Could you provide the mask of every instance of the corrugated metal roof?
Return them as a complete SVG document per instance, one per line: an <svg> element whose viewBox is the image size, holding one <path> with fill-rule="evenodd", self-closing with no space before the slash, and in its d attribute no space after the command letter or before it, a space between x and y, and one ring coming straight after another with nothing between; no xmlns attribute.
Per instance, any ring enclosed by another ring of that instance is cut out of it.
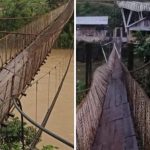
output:
<svg viewBox="0 0 150 150"><path fill-rule="evenodd" d="M138 12L145 11L150 11L150 2L144 2L130 1L117 1L117 5L121 8L123 8Z"/></svg>
<svg viewBox="0 0 150 150"><path fill-rule="evenodd" d="M107 25L108 23L108 16L79 16L81 17L76 17L76 24L79 25Z"/></svg>

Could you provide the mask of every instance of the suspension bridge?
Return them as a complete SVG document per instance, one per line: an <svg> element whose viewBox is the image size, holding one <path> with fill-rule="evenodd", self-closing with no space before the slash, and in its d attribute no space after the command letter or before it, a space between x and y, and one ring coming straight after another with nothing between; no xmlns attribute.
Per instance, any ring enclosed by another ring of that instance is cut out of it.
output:
<svg viewBox="0 0 150 150"><path fill-rule="evenodd" d="M149 71L149 62L133 71L129 72L122 60L121 56L122 48L122 44L123 40L115 35L114 36L111 41L112 47L112 51L108 58L103 51L104 58L106 62L104 64L97 68L93 75L91 84L89 89L80 92L86 93L82 101L77 108L77 118L76 116L77 124L77 149L80 150L150 150L150 100L148 96L145 91L146 87L143 85L146 85L147 76ZM131 30L136 31L145 31L149 25L145 26L145 23L142 24L141 22L147 19L147 23L149 20L144 13L147 12L149 13L149 2L125 1L115 1L118 6L121 10L125 31L127 34L127 42L134 42L130 38ZM133 14L136 14L138 17L133 19ZM138 78L140 74L141 75L143 79ZM89 48L87 46L86 50Z"/></svg>
<svg viewBox="0 0 150 150"><path fill-rule="evenodd" d="M69 69L72 58L73 53L72 48L66 53L68 53L67 57L63 58L56 64L46 73L40 76L40 79L33 80L40 70L40 68L46 61L51 52L52 47L58 38L64 27L71 17L73 13L74 4L73 0L69 0L66 4L64 4L58 8L47 13L41 16L34 18L31 22L20 29L14 32L2 32L8 34L1 39L0 40L0 88L1 86L0 95L0 121L1 127L5 126L5 123L11 114L14 108L21 114L22 129L21 136L22 145L22 149L24 149L24 135L23 122L24 118L37 128L37 132L30 147L31 150L36 146L41 136L42 132L44 132L54 138L68 146L72 148L74 147L72 143L53 132L49 131L46 127L46 125L58 98L60 92ZM23 96L26 96L26 90L30 87L35 87L35 114L33 119L30 115L23 111L23 106L20 101ZM45 107L44 118L43 116L38 120L39 111L38 107L38 99L40 91L39 88L41 83L44 78L47 78L47 89L46 87L42 90L47 91L46 95L47 95L45 103L46 103ZM13 19L12 17L7 19Z"/></svg>
<svg viewBox="0 0 150 150"><path fill-rule="evenodd" d="M113 43L113 49L106 63L98 68L94 73L92 83L87 95L86 96L78 107L77 110L77 149L81 150L117 150L115 149L124 150L136 150L141 149L148 150L150 146L150 101L143 89L138 83L131 75L125 66L121 61L121 40L115 39ZM132 72L132 75L136 76L136 75L148 66L148 64L143 66Z"/></svg>

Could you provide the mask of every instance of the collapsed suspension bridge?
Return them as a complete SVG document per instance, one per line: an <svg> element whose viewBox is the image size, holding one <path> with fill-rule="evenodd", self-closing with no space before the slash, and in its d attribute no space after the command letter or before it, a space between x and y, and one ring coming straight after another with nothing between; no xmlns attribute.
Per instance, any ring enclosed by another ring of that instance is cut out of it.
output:
<svg viewBox="0 0 150 150"><path fill-rule="evenodd" d="M44 76L49 75L48 85L50 82L51 73L55 71L55 81L56 79L54 95L52 99L52 104L47 103L49 107L45 116L41 124L37 123L37 118L35 121L31 118L25 113L23 112L20 100L22 96L26 95L25 92L27 88L33 84L35 84L38 91L38 85L39 81L38 80L32 83L31 83L34 79L34 77L40 69L40 66L44 64L47 57L51 51L51 49L65 25L69 20L73 13L73 0L69 0L67 3L52 11L46 14L35 19L30 23L24 27L15 32L11 32L0 40L0 50L1 48L0 57L0 65L1 69L0 76L0 114L1 112L0 118L0 122L2 126L9 116L11 110L13 106L20 112L21 116L22 123L23 125L23 118L25 118L39 129L36 134L35 138L34 138L32 143L30 149L33 149L36 145L42 133L42 131L62 142L68 146L73 148L73 144L45 128L46 124L51 113L53 109L63 84L65 78L68 71L73 52L70 52L70 58L63 63L61 62L46 74ZM21 140L23 145L22 147L24 150L24 129L22 128ZM48 101L50 98L48 92Z"/></svg>

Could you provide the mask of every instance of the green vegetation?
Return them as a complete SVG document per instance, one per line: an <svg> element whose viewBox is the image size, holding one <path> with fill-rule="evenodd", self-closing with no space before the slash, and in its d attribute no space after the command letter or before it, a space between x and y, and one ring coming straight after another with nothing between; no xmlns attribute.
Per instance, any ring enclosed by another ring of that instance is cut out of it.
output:
<svg viewBox="0 0 150 150"><path fill-rule="evenodd" d="M15 118L13 119L8 121L8 126L6 127L1 128L0 133L0 149L5 150L20 150L22 149L22 145L20 141L21 141L21 120L20 122L19 118ZM31 127L32 126L27 126L26 122L25 124L24 122L24 134L25 140L24 138L25 145L25 149L29 148L30 143L31 145L32 140L35 135L36 131L35 128Z"/></svg>
<svg viewBox="0 0 150 150"><path fill-rule="evenodd" d="M55 150L59 148L51 145L46 145L48 146L45 146L41 149L44 150Z"/></svg>
<svg viewBox="0 0 150 150"><path fill-rule="evenodd" d="M1 7L2 9L0 13L0 16L5 18L6 17L14 18L15 17L32 17L41 15L57 7L62 4L65 0L60 2L60 0L58 0L54 2L49 2L49 0L14 0L0 0ZM34 19L32 18L23 18L25 19L20 19L14 20L16 19L10 20L0 20L0 30L12 31L17 29L21 27L29 22L30 22Z"/></svg>
<svg viewBox="0 0 150 150"><path fill-rule="evenodd" d="M64 1L59 2L61 1L60 0L54 3L51 4L48 0L0 0L1 7L0 16L1 17L3 18L8 17L12 18L17 17L31 17L41 15L57 7L63 3ZM8 121L8 126L5 128L0 128L0 150L20 150L22 149L21 136L21 123L19 119L18 118L14 118L14 119ZM32 17L31 19L27 18L29 19L0 20L0 30L3 31L13 31L19 28L32 21ZM61 36L62 36L60 40L64 42L60 42L62 47L69 47L70 41L72 41L73 37L73 17L72 19L65 28L65 29ZM26 122L25 124L24 122L24 133L25 141L24 139L25 145L25 149L28 149L34 137L36 132L35 128L31 126L27 126ZM48 146L44 146L42 150L51 150L58 149L58 147L55 147L51 145L46 145ZM4 35L0 35L1 37Z"/></svg>
<svg viewBox="0 0 150 150"><path fill-rule="evenodd" d="M138 32L134 35L137 37L138 44L136 45L134 50L137 55L142 58L150 57L150 37L147 33L147 35L144 35L140 32Z"/></svg>
<svg viewBox="0 0 150 150"><path fill-rule="evenodd" d="M76 99L77 105L80 104L80 103L84 97L86 93L85 89L86 91L86 88L85 83L83 81L79 80L77 82L76 88L77 94L77 98Z"/></svg>
<svg viewBox="0 0 150 150"><path fill-rule="evenodd" d="M150 63L150 35L146 34L147 35L144 35L140 32L136 33L135 35L137 39L138 44L136 45L134 49L135 59L139 60L137 61L135 65L140 64L137 66L143 66L144 63ZM141 70L137 71L135 77L137 80L141 85L144 89L146 93L147 93L149 97L150 95L150 69L149 64L148 66L144 68Z"/></svg>
<svg viewBox="0 0 150 150"><path fill-rule="evenodd" d="M21 122L17 116L16 118L10 119L8 122L8 126L6 127L0 128L0 150L22 150L21 135ZM24 138L25 148L26 150L30 148L29 147L36 133L36 129L35 128L31 126L27 126L27 123L24 122ZM42 150L54 150L59 148L51 145L46 145L48 146L43 146Z"/></svg>
<svg viewBox="0 0 150 150"><path fill-rule="evenodd" d="M17 17L31 17L31 18L18 19L6 20L0 20L0 30L3 31L13 31L19 28L32 21L33 19L32 17L44 14L45 13L60 6L61 5L68 0L56 0L58 1L51 0L20 0L0 0L0 2L2 10L0 13L0 16L3 17L8 17L12 18ZM62 48L69 48L70 46L70 44L73 40L73 32L74 22L73 16L72 19L70 21L66 26L64 30L61 34L59 38L59 40L57 44L57 47ZM1 37L5 35L3 34L1 34Z"/></svg>
<svg viewBox="0 0 150 150"><path fill-rule="evenodd" d="M0 2L2 6L1 17L31 17L39 15L46 13L49 9L48 4L46 0L13 0L1 0ZM31 19L27 18L29 19L10 20L0 20L1 21L0 26L0 30L12 31L17 29L29 22L32 21L32 17Z"/></svg>
<svg viewBox="0 0 150 150"><path fill-rule="evenodd" d="M65 27L62 33L61 33L59 38L58 39L58 43L57 41L56 47L61 48L69 48L73 45L71 45L74 39L74 18L72 15L72 17Z"/></svg>
<svg viewBox="0 0 150 150"><path fill-rule="evenodd" d="M91 4L87 2L83 3L85 4L77 4L77 16L109 16L109 25L111 32L113 28L114 30L114 27L119 26L121 25L122 21L121 13L120 12L119 8L118 8L113 5L98 4L94 5L96 4Z"/></svg>
<svg viewBox="0 0 150 150"><path fill-rule="evenodd" d="M122 21L122 17L119 8L115 7L114 4L108 4L96 3L96 4L91 2L91 3L86 2L82 2L77 4L77 16L108 16L109 18L109 20L108 29L111 34L113 30L116 26L121 26ZM83 83L80 79L78 82L77 80L77 106L85 96L87 92L85 89L86 88L84 82ZM78 49L82 51L85 49L85 45L83 43L79 43L81 44L78 44ZM95 66L93 61L93 68L97 67L96 64ZM92 44L93 48L93 52L94 50L94 44ZM81 74L77 75L80 76L80 75Z"/></svg>
<svg viewBox="0 0 150 150"><path fill-rule="evenodd" d="M25 16L25 17L29 16L33 16L45 13L45 12L49 10L48 5L46 0L29 0L31 1L27 0L1 0L1 1L3 8L3 16L16 17Z"/></svg>

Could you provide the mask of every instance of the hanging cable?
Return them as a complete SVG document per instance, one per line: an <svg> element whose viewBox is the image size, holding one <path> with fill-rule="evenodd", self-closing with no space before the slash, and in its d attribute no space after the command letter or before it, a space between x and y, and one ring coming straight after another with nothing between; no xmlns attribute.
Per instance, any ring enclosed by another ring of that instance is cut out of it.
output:
<svg viewBox="0 0 150 150"><path fill-rule="evenodd" d="M52 102L47 112L41 125L43 127L45 127L49 118L54 107L60 92L62 87L67 74L67 72L68 72L72 57L73 54L71 54L67 67L67 68L64 75L63 76L63 77L59 86L53 100L52 101ZM40 135L41 137L42 132L43 131L39 129L31 145L31 148L30 149L32 150L35 146L39 140Z"/></svg>
<svg viewBox="0 0 150 150"><path fill-rule="evenodd" d="M61 137L50 131L46 129L34 121L21 110L17 104L16 100L17 101L20 99L14 98L13 97L13 102L15 106L15 107L19 112L20 113L31 123L35 126L37 127L44 132L49 135L63 143L67 145L68 145L68 146L73 148L74 147L73 144L72 144Z"/></svg>
<svg viewBox="0 0 150 150"><path fill-rule="evenodd" d="M57 67L55 65L55 92L56 94L57 84Z"/></svg>
<svg viewBox="0 0 150 150"><path fill-rule="evenodd" d="M32 50L36 50L37 46L37 45L41 43L36 43L39 42L39 39L43 40L47 40L47 38L51 35L55 34L58 35L58 28L57 28L60 24L61 21L62 20L61 29L60 27L59 32L61 31L63 27L66 23L68 21L65 21L70 19L70 15L72 11L72 9L71 5L72 1L71 0L68 7L67 5L67 7L69 11L65 11L57 18L59 18L58 20L55 20L52 27L46 27L46 28L39 36L36 40L38 41L35 41L29 41L33 39L29 37L27 37L27 41L25 45L26 46L30 45L29 46L27 49L29 48L28 54L29 53L30 55L31 56L27 55L26 59L30 57L29 62L30 68L27 68L26 70L30 69L27 72L27 81L25 85L26 87L22 90L24 90L28 87L29 87L31 80L33 80L34 75L37 70L34 69L35 61L37 59L33 59L33 57L38 53L36 53ZM39 128L43 131L44 131L48 134L54 137L60 141L71 147L74 145L64 139L58 136L47 130L38 124L34 125ZM15 52L14 56L16 57L20 51L20 44L18 38L19 40L19 37L15 37L15 44L14 48L16 52ZM13 68L14 70L14 76L16 75L15 73L17 73L19 72L18 67L18 62L15 58L13 65L14 64ZM15 100L14 104L20 113L24 116L24 113L22 113L23 111L18 107L19 103L17 104ZM37 119L37 111L38 113L37 106L38 101L37 96L37 92L36 95L36 121ZM51 32L43 33L44 32L48 31L49 28L50 30L51 28ZM38 81L36 84L36 91L38 88ZM12 101L8 101L12 104L13 99ZM18 93L15 95L19 95L21 93ZM33 124L35 124L35 121L33 121ZM28 28L27 28L24 30L28 30ZM62 19L60 21L59 19L61 18ZM54 38L56 38L55 35ZM34 45L33 42L34 42L35 42ZM46 56L46 54L43 55ZM13 93L12 91L11 95ZM46 39L43 38L45 37ZM32 42L32 44L30 43L31 42ZM32 48L35 47L36 47L36 48ZM31 121L29 118L28 119ZM4 113L6 113L5 111ZM55 26L56 25L58 26ZM44 60L44 57L43 58Z"/></svg>
<svg viewBox="0 0 150 150"><path fill-rule="evenodd" d="M59 83L61 80L61 76L60 72L61 68L61 62L59 62Z"/></svg>
<svg viewBox="0 0 150 150"><path fill-rule="evenodd" d="M105 52L102 46L102 51L106 64L107 62L107 60Z"/></svg>
<svg viewBox="0 0 150 150"><path fill-rule="evenodd" d="M50 73L49 71L48 78L48 107L49 109L50 101Z"/></svg>
<svg viewBox="0 0 150 150"><path fill-rule="evenodd" d="M118 57L120 60L121 57L118 51L115 43L114 42L114 47Z"/></svg>
<svg viewBox="0 0 150 150"><path fill-rule="evenodd" d="M61 84L60 86L61 86L62 86L64 80L66 75L69 68L70 62L71 61L70 59L68 66L68 67L65 74ZM61 87L58 88L60 89L57 91L59 91L57 95L55 96L54 100L56 101L57 98L60 91ZM69 144L72 148L73 146L74 145L67 143L69 142L65 142L63 139L63 143L64 141L69 147ZM55 101L52 106L51 104L51 107L49 108L52 108L48 111L51 112L53 107L54 107ZM61 139L61 141L62 141L62 140Z"/></svg>
<svg viewBox="0 0 150 150"><path fill-rule="evenodd" d="M38 105L38 94L37 96L38 92L38 80L36 83L36 105L35 116L35 120L37 123L37 117Z"/></svg>

